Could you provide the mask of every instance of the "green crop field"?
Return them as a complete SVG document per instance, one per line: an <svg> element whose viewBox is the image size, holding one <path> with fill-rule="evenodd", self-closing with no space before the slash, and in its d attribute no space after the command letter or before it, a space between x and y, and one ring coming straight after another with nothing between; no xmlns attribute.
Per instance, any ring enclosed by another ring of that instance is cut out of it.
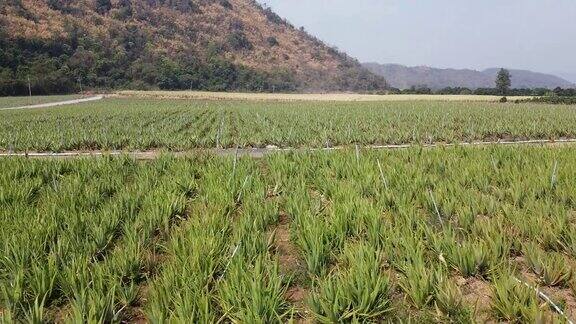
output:
<svg viewBox="0 0 576 324"><path fill-rule="evenodd" d="M391 144L496 140L549 139L576 137L576 106L560 106L540 104L513 103L416 101L394 102L325 102L213 101L120 99L108 99L101 101L47 109L0 111L0 151L47 151L117 149L132 150L151 150L155 149L186 150L195 148L234 147L264 147L268 145L283 147L319 147L358 144Z"/></svg>
<svg viewBox="0 0 576 324"><path fill-rule="evenodd" d="M11 157L0 158L0 322L154 323L395 322L562 322L576 315L576 150L571 146L523 147L415 147L400 151L347 150L332 152L279 152L260 159L215 155L194 149L274 146L292 148L312 148L363 145L453 143L484 141L553 140L576 138L576 106L459 101L286 101L110 98L100 101L54 108L0 111L0 151L41 152L109 150L168 152L149 161L137 161L129 156L46 160ZM186 157L177 157L169 152L191 150Z"/></svg>
<svg viewBox="0 0 576 324"><path fill-rule="evenodd" d="M150 162L137 162L126 157L65 160L0 159L0 321L57 322L172 322L195 323L228 322L242 323L304 321L328 323L341 322L539 322L563 321L562 317L536 297L535 286L570 316L575 315L576 270L576 150L570 147L530 148L511 147L457 148L413 149L386 152L360 151L273 154L263 159L203 156L180 158L166 156ZM155 123L157 131L184 116L198 116L198 120L215 120L208 125L219 125L218 116L242 116L245 111L261 113L255 125L303 110L300 106L227 107L217 113L202 116L203 106L150 107L146 101L133 108L123 101L114 101L115 108L91 105L99 114L80 114L72 107L44 115L34 111L30 119L61 119L65 129L84 116L86 126L92 118L131 125ZM484 109L493 115L523 117L519 109L530 109L540 118L555 118L542 106L524 106L505 111L499 106ZM345 117L360 119L348 110L361 109L379 116L389 106L336 106ZM557 109L558 123L538 126L558 128L573 115L571 109ZM405 105L402 109L435 112L429 116L441 116L439 107ZM329 107L313 105L312 109L328 119L347 119L329 114ZM474 106L449 106L448 110L474 112ZM375 130L379 119L364 118ZM305 129L305 115L294 125ZM171 112L165 120L156 120L161 112ZM123 116L138 116L132 124ZM487 119L495 125L504 125L503 121Z"/></svg>
<svg viewBox="0 0 576 324"><path fill-rule="evenodd" d="M52 95L50 96L43 96L21 97L0 97L0 109L5 108L18 107L22 106L33 105L63 101L77 99L82 98L82 95Z"/></svg>

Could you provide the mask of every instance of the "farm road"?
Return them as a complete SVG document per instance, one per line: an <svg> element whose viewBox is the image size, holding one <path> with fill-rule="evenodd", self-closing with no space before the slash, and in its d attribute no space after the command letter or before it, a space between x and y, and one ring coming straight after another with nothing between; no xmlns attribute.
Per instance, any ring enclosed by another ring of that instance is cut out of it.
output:
<svg viewBox="0 0 576 324"><path fill-rule="evenodd" d="M4 108L0 108L0 111L7 110L32 109L37 108L45 108L59 106L67 105L76 104L87 102L100 100L104 98L104 96L100 95L99 95L91 97L71 100L55 102L40 104L24 106Z"/></svg>
<svg viewBox="0 0 576 324"><path fill-rule="evenodd" d="M72 158L91 157L114 156L128 156L138 160L151 160L156 159L164 155L170 155L178 157L182 157L203 154L210 154L220 156L245 156L255 158L260 158L270 154L278 153L301 152L335 151L348 150L354 150L355 146L344 146L321 148L279 148L270 146L265 148L240 148L236 149L232 148L197 149L186 151L174 152L158 150L148 151L86 151L50 152L0 152L0 158L7 157L50 158ZM416 148L427 148L429 149L454 147L458 146L465 147L477 147L495 145L518 146L544 146L549 147L563 145L576 145L576 139L560 139L558 140L536 140L481 142L459 143L415 144L387 145L357 146L361 150L390 150Z"/></svg>

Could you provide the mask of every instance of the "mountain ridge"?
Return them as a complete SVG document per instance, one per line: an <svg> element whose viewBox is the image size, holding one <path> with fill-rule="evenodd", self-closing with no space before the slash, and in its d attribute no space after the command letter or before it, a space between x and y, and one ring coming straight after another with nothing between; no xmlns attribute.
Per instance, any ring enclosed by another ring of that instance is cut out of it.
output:
<svg viewBox="0 0 576 324"><path fill-rule="evenodd" d="M449 87L460 87L473 89L494 87L494 82L499 68L491 68L480 71L471 69L455 69L449 68L443 69L426 66L413 66L411 67L399 64L364 63L362 65L374 73L384 77L392 88L407 89L413 87L428 87L433 90L437 90ZM513 69L509 69L512 77L512 88L543 88L552 89L557 87L568 88L576 87L574 83L553 75L525 70Z"/></svg>

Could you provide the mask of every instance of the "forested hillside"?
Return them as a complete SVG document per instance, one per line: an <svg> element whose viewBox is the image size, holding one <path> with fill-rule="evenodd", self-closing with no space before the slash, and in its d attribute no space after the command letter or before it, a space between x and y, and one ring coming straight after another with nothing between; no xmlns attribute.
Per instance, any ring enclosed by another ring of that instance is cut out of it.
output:
<svg viewBox="0 0 576 324"><path fill-rule="evenodd" d="M376 90L385 88L385 80L367 71L355 60L333 48L327 46L301 29L297 29L270 10L251 0L5 0L0 8L0 95L27 94L29 81L35 94L75 92L82 87L91 89L114 88L146 89L151 88L176 89L271 91L343 91Z"/></svg>

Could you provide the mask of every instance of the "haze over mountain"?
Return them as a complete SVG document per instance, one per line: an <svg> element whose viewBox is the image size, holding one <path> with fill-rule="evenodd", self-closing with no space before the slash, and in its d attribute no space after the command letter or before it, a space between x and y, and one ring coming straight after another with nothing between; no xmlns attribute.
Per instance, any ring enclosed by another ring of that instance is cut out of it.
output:
<svg viewBox="0 0 576 324"><path fill-rule="evenodd" d="M576 84L576 73L564 72L559 72L557 73L553 73L555 74L575 84Z"/></svg>
<svg viewBox="0 0 576 324"><path fill-rule="evenodd" d="M481 71L466 69L441 69L424 66L408 67L403 65L393 64L366 63L362 64L371 71L384 77L390 86L396 88L405 89L424 86L436 90L448 87L463 87L472 89L483 88L493 88L494 84L499 68L492 68ZM573 83L553 75L523 70L510 69L513 88L545 88L552 89L557 87L568 88L576 87Z"/></svg>
<svg viewBox="0 0 576 324"><path fill-rule="evenodd" d="M297 26L303 26L321 39L342 49L363 62L392 62L409 66L425 65L435 67L469 68L479 70L491 67L513 67L518 69L544 72L566 77L565 73L576 73L576 61L574 57L576 42L570 41L576 34L576 1L572 0L434 0L357 0L259 0L269 5L278 13Z"/></svg>
<svg viewBox="0 0 576 324"><path fill-rule="evenodd" d="M27 93L27 78L31 79L34 93L51 93L77 90L82 83L86 87L187 89L273 91L346 91L380 89L385 87L385 80L369 72L356 60L326 45L303 30L297 29L270 10L251 0L3 0L0 6L0 95Z"/></svg>

